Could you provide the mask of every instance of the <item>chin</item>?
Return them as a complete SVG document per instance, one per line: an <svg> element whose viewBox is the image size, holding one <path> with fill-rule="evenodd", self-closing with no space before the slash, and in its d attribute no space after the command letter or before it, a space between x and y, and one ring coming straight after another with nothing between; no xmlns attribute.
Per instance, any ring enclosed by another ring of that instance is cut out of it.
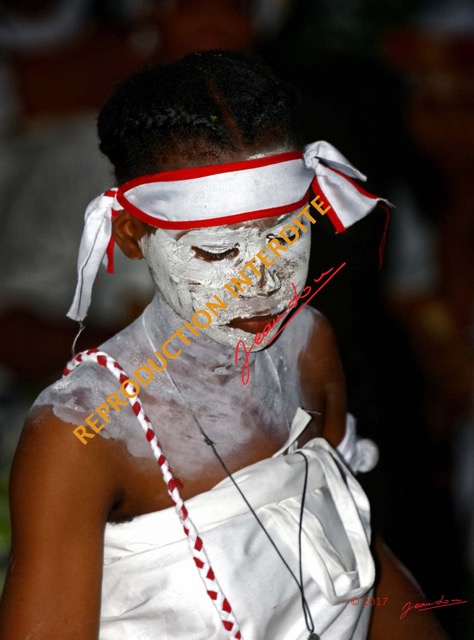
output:
<svg viewBox="0 0 474 640"><path fill-rule="evenodd" d="M259 333L254 333L240 329L234 328L227 326L213 327L206 330L206 335L221 345L226 346L235 350L239 343L243 343L248 351L257 352L262 350L267 347L269 341L281 327L285 320L283 317L272 329L264 339L259 343L254 340Z"/></svg>
<svg viewBox="0 0 474 640"><path fill-rule="evenodd" d="M254 352L262 349L267 345L263 344L260 345L254 344L255 334L239 329L233 328L226 326L209 328L205 332L205 334L216 342L233 350L235 350L239 341L243 342L249 350L253 345L252 351Z"/></svg>

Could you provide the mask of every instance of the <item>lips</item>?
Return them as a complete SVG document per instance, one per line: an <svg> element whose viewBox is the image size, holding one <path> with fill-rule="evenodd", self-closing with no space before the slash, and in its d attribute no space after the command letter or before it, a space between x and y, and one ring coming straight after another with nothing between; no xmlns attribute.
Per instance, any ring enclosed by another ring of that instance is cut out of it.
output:
<svg viewBox="0 0 474 640"><path fill-rule="evenodd" d="M227 326L254 334L263 332L263 331L268 324L272 324L273 321L277 319L278 313L273 315L255 316L251 318L235 318L229 322Z"/></svg>

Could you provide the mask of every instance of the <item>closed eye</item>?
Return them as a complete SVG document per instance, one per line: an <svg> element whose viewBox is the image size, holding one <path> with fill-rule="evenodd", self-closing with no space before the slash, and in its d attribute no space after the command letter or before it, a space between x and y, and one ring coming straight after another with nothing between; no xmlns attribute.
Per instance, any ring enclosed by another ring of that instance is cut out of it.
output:
<svg viewBox="0 0 474 640"><path fill-rule="evenodd" d="M193 249L197 258L207 261L207 262L220 261L228 258L231 259L235 258L238 255L239 251L238 247L234 247L223 252L216 253L205 250L195 246L190 247Z"/></svg>

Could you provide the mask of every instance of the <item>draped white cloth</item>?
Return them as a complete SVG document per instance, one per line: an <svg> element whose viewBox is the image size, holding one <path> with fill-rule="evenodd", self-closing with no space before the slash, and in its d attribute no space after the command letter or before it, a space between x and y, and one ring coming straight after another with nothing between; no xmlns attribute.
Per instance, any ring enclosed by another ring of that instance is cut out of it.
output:
<svg viewBox="0 0 474 640"><path fill-rule="evenodd" d="M130 522L106 525L100 640L222 640L227 637L217 613L211 603L190 555L186 538L173 508L136 517ZM370 511L368 501L359 484L333 448L323 438L315 438L301 449L309 462L309 470L302 531L302 557L304 592L314 621L315 631L323 640L361 640L366 639L371 607L351 604L351 598L370 596L374 579L374 565L370 551ZM308 636L298 587L233 484L227 478L210 490L186 501L191 517L203 539L216 575L241 627L243 640L306 640ZM235 479L294 573L299 576L298 532L305 464L294 443L310 420L308 413L298 408L286 446L272 457L249 466L234 474Z"/></svg>

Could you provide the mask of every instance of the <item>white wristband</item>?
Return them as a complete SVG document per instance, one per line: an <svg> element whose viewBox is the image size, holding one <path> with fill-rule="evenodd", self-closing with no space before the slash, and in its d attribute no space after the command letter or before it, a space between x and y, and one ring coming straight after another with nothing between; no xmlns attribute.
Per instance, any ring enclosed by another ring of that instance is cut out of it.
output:
<svg viewBox="0 0 474 640"><path fill-rule="evenodd" d="M336 449L345 463L354 474L367 472L372 470L377 465L379 458L379 449L375 442L370 439L364 438L358 438L357 434L355 417L351 414L347 412L346 423L346 431L343 439Z"/></svg>

